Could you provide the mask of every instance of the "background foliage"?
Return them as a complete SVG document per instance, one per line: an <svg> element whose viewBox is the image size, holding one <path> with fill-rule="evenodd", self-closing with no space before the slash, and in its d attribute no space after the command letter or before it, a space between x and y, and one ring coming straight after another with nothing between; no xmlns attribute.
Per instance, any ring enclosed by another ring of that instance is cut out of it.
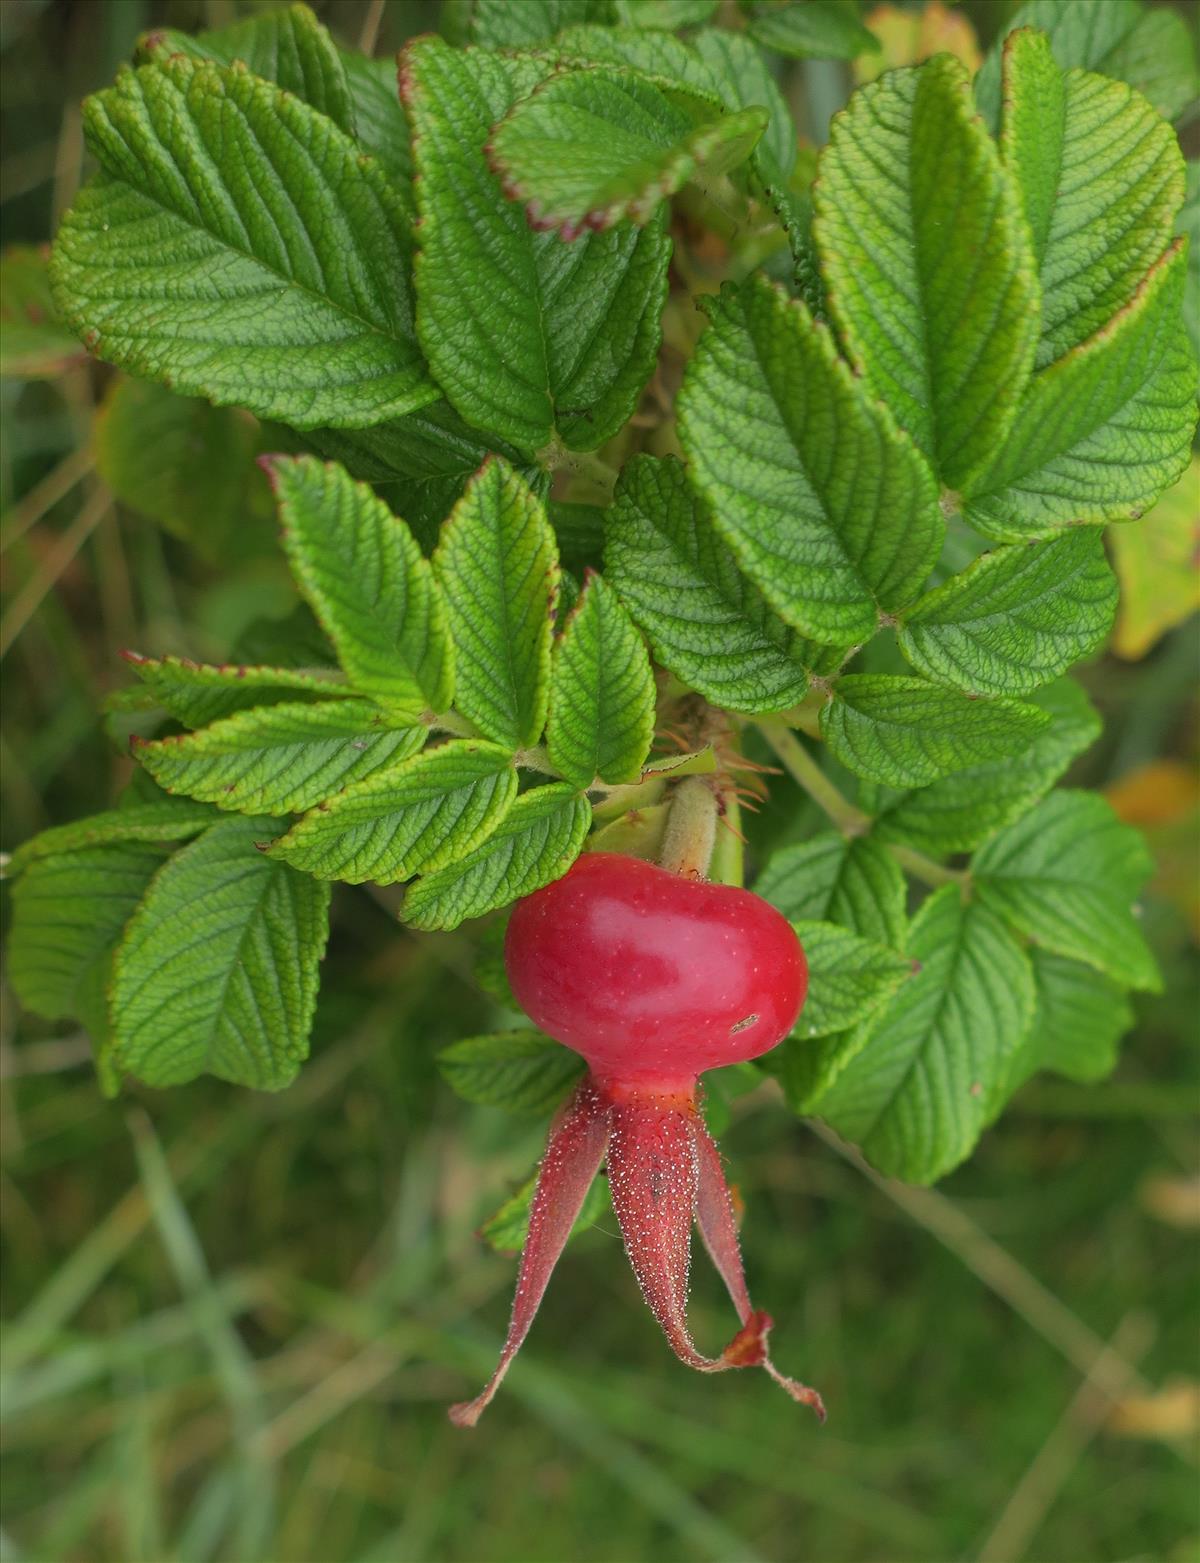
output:
<svg viewBox="0 0 1200 1563"><path fill-rule="evenodd" d="M1188 1557L1195 1542L1195 1389L1183 1185L1195 1084L1186 1039L1195 975L1191 889L1196 817L1187 688L1195 651L1185 540L1196 511L1194 474L1148 522L1142 548L1126 533L1114 545L1124 593L1113 649L1081 671L1107 730L1067 781L1107 789L1123 817L1146 825L1160 866L1142 924L1165 973L1166 996L1135 998L1137 1025L1116 1078L1102 1087L1034 1085L938 1194L881 1186L760 1091L727 1104L726 1149L752 1198L745 1237L754 1284L834 1410L828 1432L813 1437L763 1383L695 1380L671 1368L617 1258L611 1215L576 1242L528 1354L481 1435L465 1440L444 1422L443 1405L487 1369L506 1310L510 1268L478 1244L472 1230L533 1165L542 1125L450 1101L433 1064L439 1045L490 1029L496 1011L465 937L398 933L385 907L341 890L309 1068L293 1090L269 1101L203 1081L183 1093L99 1099L81 1036L5 1012L2 1217L6 1250L5 1546L14 1557L355 1559L716 1558ZM103 479L130 468L121 440L155 441L129 382L106 400L91 444L95 381L70 338L40 340L39 378L3 380L5 608L4 846L109 805L130 769L95 716L101 696L125 683L115 653L129 644L217 657L254 618L291 607L264 485L243 502L263 527L216 539L198 527L226 505L227 466L208 457L255 437L236 411L203 408L192 430L171 429L160 482L113 504ZM1 14L7 137L4 177L6 240L41 243L72 198L83 166L77 103L108 81L145 27L223 25L234 6L126 3L7 6ZM911 58L913 27L964 48L996 31L1003 6L892 10L877 25L890 62ZM435 7L344 3L316 8L347 43L377 27L377 55L437 23ZM798 122L816 142L849 87L851 66L808 61L785 74ZM820 827L797 792L780 779L752 831L752 854ZM5 352L29 372L20 268L5 275ZM698 1280L697 1331L716 1336L718 1298Z"/></svg>

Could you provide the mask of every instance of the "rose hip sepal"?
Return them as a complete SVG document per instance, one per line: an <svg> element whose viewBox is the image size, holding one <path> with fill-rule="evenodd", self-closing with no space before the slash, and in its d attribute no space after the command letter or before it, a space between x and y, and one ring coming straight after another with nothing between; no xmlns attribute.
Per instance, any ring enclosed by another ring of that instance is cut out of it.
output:
<svg viewBox="0 0 1200 1563"><path fill-rule="evenodd" d="M508 1334L495 1373L479 1397L449 1410L455 1424L473 1426L491 1400L527 1333L591 1183L606 1159L614 1209L642 1293L680 1361L705 1373L759 1365L794 1398L826 1417L819 1393L778 1373L767 1352L770 1316L753 1308L745 1281L732 1204L718 1151L695 1106L699 1072L761 1055L791 1030L805 998L808 969L792 926L765 902L744 890L682 878L643 861L597 852L580 858L566 876L518 904L509 923L505 952L509 979L518 1000L542 1029L584 1056L591 1072L555 1119L539 1172ZM693 1222L728 1290L742 1326L718 1358L703 1356L689 1333L686 1308Z"/></svg>

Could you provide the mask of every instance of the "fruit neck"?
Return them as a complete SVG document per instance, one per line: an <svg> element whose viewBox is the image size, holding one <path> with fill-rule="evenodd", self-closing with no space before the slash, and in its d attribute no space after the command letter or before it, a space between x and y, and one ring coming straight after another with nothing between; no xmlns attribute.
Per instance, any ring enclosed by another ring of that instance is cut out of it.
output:
<svg viewBox="0 0 1200 1563"><path fill-rule="evenodd" d="M591 1082L603 1100L617 1105L640 1101L652 1102L656 1105L691 1112L696 1111L697 1077L627 1076L617 1077L592 1073Z"/></svg>

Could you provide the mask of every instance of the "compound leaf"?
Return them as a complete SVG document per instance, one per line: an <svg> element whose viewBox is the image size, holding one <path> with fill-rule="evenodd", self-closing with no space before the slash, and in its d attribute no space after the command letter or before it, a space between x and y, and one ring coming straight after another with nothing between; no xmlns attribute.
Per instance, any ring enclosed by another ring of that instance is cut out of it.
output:
<svg viewBox="0 0 1200 1563"><path fill-rule="evenodd" d="M987 535L1005 540L1046 534L1073 521L1097 522L1136 517L1179 477L1187 464L1195 418L1196 368L1180 316L1185 272L1184 242L1178 239L1153 266L1130 301L1104 327L1037 375L1021 403L1015 422L988 469L973 484L965 509L968 519Z"/></svg>
<svg viewBox="0 0 1200 1563"><path fill-rule="evenodd" d="M869 837L848 838L835 831L826 831L804 842L775 851L753 889L791 920L833 922L876 944L900 951L907 948L906 886L900 868L887 850Z"/></svg>
<svg viewBox="0 0 1200 1563"><path fill-rule="evenodd" d="M512 754L499 746L455 739L358 781L310 812L269 848L271 854L318 878L387 884L455 862L486 840L509 811L518 790Z"/></svg>
<svg viewBox="0 0 1200 1563"><path fill-rule="evenodd" d="M881 795L860 797L860 803L876 815L873 834L883 841L904 843L936 856L974 849L1029 808L1051 788L1072 761L1099 736L1102 722L1080 687L1065 677L1033 695L1030 702L1047 712L1051 718L1014 765L1008 757L973 766L921 788L897 792L883 789Z"/></svg>
<svg viewBox="0 0 1200 1563"><path fill-rule="evenodd" d="M127 650L121 654L150 692L155 702L187 727L197 729L243 710L285 702L341 700L355 693L334 670L310 670L229 664L217 665L201 664L177 657L148 658Z"/></svg>
<svg viewBox="0 0 1200 1563"><path fill-rule="evenodd" d="M546 739L550 761L565 779L586 789L598 778L611 784L638 781L654 734L656 688L645 645L615 593L598 574L586 576L583 591L554 648Z"/></svg>
<svg viewBox="0 0 1200 1563"><path fill-rule="evenodd" d="M135 56L138 63L161 63L181 54L193 60L232 66L239 61L254 75L271 81L329 118L348 135L356 133L353 106L342 55L329 34L306 4L294 4L235 22L229 26L193 35L173 29L159 29L141 36Z"/></svg>
<svg viewBox="0 0 1200 1563"><path fill-rule="evenodd" d="M988 1120L992 1100L1008 1079L1011 1063L1033 1021L1035 988L1029 959L998 916L983 904L963 904L955 885L935 892L922 906L912 924L910 951L921 966L899 989L859 1050L846 1062L816 1106L819 1113L837 1132L856 1144L879 1171L918 1184L930 1183L960 1163L971 1151Z"/></svg>
<svg viewBox="0 0 1200 1563"><path fill-rule="evenodd" d="M980 556L968 569L928 593L904 618L898 637L900 648L916 671L937 682L978 694L1024 694L1044 684L1099 647L1113 625L1118 595L1116 579L1108 564L1099 528L1073 528L1046 543L1016 545Z"/></svg>
<svg viewBox="0 0 1200 1563"><path fill-rule="evenodd" d="M1035 947L1030 950L1037 1002L1033 1026L1012 1061L1005 1095L1010 1094L1043 1069L1082 1082L1094 1082L1110 1074L1117 1061L1117 1044L1134 1023L1133 1010L1125 990L1091 967Z"/></svg>
<svg viewBox="0 0 1200 1563"><path fill-rule="evenodd" d="M966 68L950 55L940 55L920 67L894 70L859 90L833 124L814 190L814 233L829 290L829 307L852 365L932 461L944 485L961 490L987 462L1012 425L1018 398L1031 372L1038 331L1039 291L1027 226L994 144L975 116Z"/></svg>
<svg viewBox="0 0 1200 1563"><path fill-rule="evenodd" d="M580 853L592 816L587 800L567 784L549 784L521 795L490 839L461 861L422 877L407 893L401 915L406 923L420 929L453 929L465 920L506 905L559 878Z"/></svg>
<svg viewBox="0 0 1200 1563"><path fill-rule="evenodd" d="M1001 152L1017 186L1031 231L1042 291L1041 333L1035 365L1041 369L1087 339L1118 312L1167 245L1184 192L1184 165L1174 133L1145 99L1124 84L1077 70L1064 74L1055 63L1046 34L1026 29L1010 34L1004 49L1005 99ZM1106 155L1097 160L1096 146L1103 144Z"/></svg>
<svg viewBox="0 0 1200 1563"><path fill-rule="evenodd" d="M927 465L881 404L871 398L838 355L827 327L815 325L805 306L757 275L740 288L703 301L710 320L687 370L678 401L679 432L694 480L743 568L785 620L815 640L844 645L873 635L881 609L901 609L918 593L938 555L944 532L935 483Z"/></svg>
<svg viewBox="0 0 1200 1563"><path fill-rule="evenodd" d="M514 749L537 743L545 723L550 680L550 650L558 577L557 547L543 504L505 461L493 456L471 480L444 527L432 563L447 606L447 616L456 651L457 709L487 736Z"/></svg>
<svg viewBox="0 0 1200 1563"><path fill-rule="evenodd" d="M460 1097L471 1103L518 1112L543 1113L553 1110L581 1077L585 1066L580 1056L536 1030L526 1029L466 1038L440 1050L437 1056L440 1072Z"/></svg>
<svg viewBox="0 0 1200 1563"><path fill-rule="evenodd" d="M299 428L371 425L437 399L414 335L409 272L412 245L406 213L389 177L336 124L279 88L245 71L175 56L121 75L115 86L86 100L85 135L102 171L83 188L60 227L51 264L57 298L65 319L97 355L131 372L222 404L236 404Z"/></svg>
<svg viewBox="0 0 1200 1563"><path fill-rule="evenodd" d="M420 750L428 735L426 727L397 726L370 701L353 698L312 703L280 703L237 713L194 733L135 743L135 756L165 790L214 803L223 810L254 814L303 811L352 782Z"/></svg>
<svg viewBox="0 0 1200 1563"><path fill-rule="evenodd" d="M795 3L759 7L750 24L749 33L756 41L778 53L795 58L850 59L879 48L878 39L859 22L853 10L835 0L795 0Z"/></svg>
<svg viewBox="0 0 1200 1563"><path fill-rule="evenodd" d="M1007 36L1014 30L1033 26L1048 33L1054 58L1065 71L1077 67L1124 80L1143 93L1161 114L1173 120L1200 92L1194 44L1184 17L1172 9L1144 6L1137 0L1029 0L1017 10L989 52L975 82L976 97L988 127L995 132L1001 120L1002 52Z"/></svg>
<svg viewBox="0 0 1200 1563"><path fill-rule="evenodd" d="M356 690L375 699L399 720L413 721L448 707L454 691L454 662L445 611L430 567L405 523L396 517L365 483L353 481L342 467L307 457L273 457L268 465L284 528L283 545L297 582L336 649L341 663Z"/></svg>
<svg viewBox="0 0 1200 1563"><path fill-rule="evenodd" d="M607 577L649 639L657 660L719 707L749 713L783 710L801 700L808 687L808 667L820 667L824 648L813 647L778 617L754 584L743 573L733 553L719 535L679 461L638 454L623 468L606 522L605 553Z"/></svg>
<svg viewBox="0 0 1200 1563"><path fill-rule="evenodd" d="M982 847L971 862L979 898L1044 950L1085 963L1125 986L1152 991L1161 989L1161 977L1137 922L1134 903L1154 867L1141 832L1121 821L1108 802L1097 794L1062 789L1053 793Z"/></svg>
<svg viewBox="0 0 1200 1563"><path fill-rule="evenodd" d="M912 971L912 962L896 951L831 923L802 921L793 923L808 962L808 994L794 1033L801 1039L830 1035L857 1025L882 1006Z"/></svg>
<svg viewBox="0 0 1200 1563"><path fill-rule="evenodd" d="M255 843L274 830L273 820L233 818L218 822L159 870L127 927L115 956L112 989L113 1063L153 1086L179 1085L204 1073L261 1089L279 1089L289 1083L306 1053L327 931L329 887L259 852Z"/></svg>
<svg viewBox="0 0 1200 1563"><path fill-rule="evenodd" d="M21 872L12 892L13 922L8 947L8 973L18 999L28 1009L47 1018L80 1017L94 982L105 977L112 951L155 873L167 859L167 851L145 839L106 836L103 815L43 834L24 848L25 858L9 870ZM99 831L94 845L75 845L82 826L92 826ZM184 828L174 834L173 840L193 833Z"/></svg>
<svg viewBox="0 0 1200 1563"><path fill-rule="evenodd" d="M548 42L564 29L581 24L610 21L612 17L611 0L523 0L515 6L511 0L459 0L461 12L459 26L466 40L492 50L527 48Z"/></svg>
<svg viewBox="0 0 1200 1563"><path fill-rule="evenodd" d="M661 215L642 230L627 223L565 246L557 235L531 233L522 208L507 200L483 150L493 127L547 73L547 63L452 49L435 38L411 42L402 57L401 83L413 130L421 247L417 263L418 331L432 370L463 419L530 452L540 450L556 435L572 449L595 449L614 434L633 411L658 355L670 246Z"/></svg>
<svg viewBox="0 0 1200 1563"><path fill-rule="evenodd" d="M1025 751L1050 719L1039 707L1004 698L978 699L913 678L865 674L842 677L820 714L821 733L835 757L864 779L899 787L920 786L978 764Z"/></svg>
<svg viewBox="0 0 1200 1563"><path fill-rule="evenodd" d="M767 126L768 112L758 107L724 114L719 100L707 105L630 69L597 65L554 75L516 105L493 131L489 156L508 196L526 203L534 227L559 229L568 241L586 230L606 230L625 217L644 224L664 199L701 175L710 179L746 160Z"/></svg>

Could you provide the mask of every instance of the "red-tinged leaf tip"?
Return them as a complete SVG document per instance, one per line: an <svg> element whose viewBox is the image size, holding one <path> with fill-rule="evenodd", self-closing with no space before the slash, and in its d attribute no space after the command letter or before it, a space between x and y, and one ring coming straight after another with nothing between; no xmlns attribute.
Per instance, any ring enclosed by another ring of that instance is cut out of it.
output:
<svg viewBox="0 0 1200 1563"><path fill-rule="evenodd" d="M134 666L139 666L150 662L152 659L131 649L125 648L121 648L118 653L121 659Z"/></svg>

